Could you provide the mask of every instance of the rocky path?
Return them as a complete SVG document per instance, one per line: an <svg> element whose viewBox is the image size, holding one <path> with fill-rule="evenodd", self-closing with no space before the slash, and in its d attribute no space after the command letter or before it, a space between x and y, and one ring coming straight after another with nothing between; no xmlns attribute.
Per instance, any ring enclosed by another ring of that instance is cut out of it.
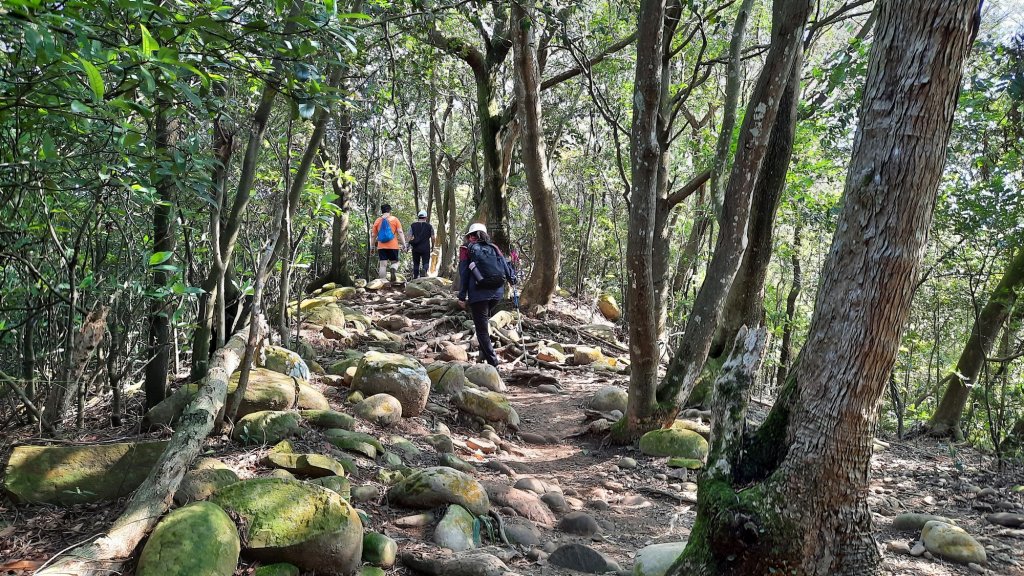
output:
<svg viewBox="0 0 1024 576"><path fill-rule="evenodd" d="M393 288L381 284L324 291L294 306L302 309L300 359L283 349L268 355L256 389L266 398L244 397L249 410L272 410L245 417L255 427L207 440L203 464L218 470L190 472L186 479L228 476L227 483L270 477L307 480L287 488L326 498L324 490L303 486L316 483L347 498L360 516L365 563L360 576L427 573L457 576L568 575L590 572L656 576L686 541L694 521L698 471L687 469L685 459L671 466L667 453L693 457L708 426L698 413L639 448L607 445L604 432L623 407L626 361L612 325L569 301L559 300L545 319L524 319L521 330L513 314L499 313L494 332L507 362L497 374L473 363L475 342L466 316L456 309L444 282L434 280ZM952 576L978 573L1024 575L1021 469L1003 468L974 451L925 441L879 443L874 459L870 499L886 574ZM25 574L58 551L108 524L120 505L86 503L57 507L0 500L0 574ZM175 496L180 504L214 495L212 502L244 511L246 493L234 487L234 501L212 486L193 482ZM932 554L941 536L987 561L973 564L952 562ZM974 538L953 531L929 531L929 548L919 544L926 521L935 519L958 525ZM288 557L311 572L310 555L328 554L351 563L344 550L329 548ZM261 565L245 550L234 574L251 574ZM295 412L267 405L291 393L285 407L309 409ZM106 440L144 440L113 429ZM31 428L13 433L12 440L31 442ZM288 372L308 378L309 387L288 377ZM0 454L6 460L11 446L3 445ZM256 576L275 574L263 566ZM165 437L169 428L147 438ZM278 436L291 439L275 446Z"/></svg>

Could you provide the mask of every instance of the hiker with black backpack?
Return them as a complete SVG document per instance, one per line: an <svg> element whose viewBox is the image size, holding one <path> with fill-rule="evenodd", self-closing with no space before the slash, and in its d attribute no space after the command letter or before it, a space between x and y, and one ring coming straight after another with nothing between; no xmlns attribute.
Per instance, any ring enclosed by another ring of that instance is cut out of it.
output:
<svg viewBox="0 0 1024 576"><path fill-rule="evenodd" d="M409 242L413 260L413 279L427 276L429 272L429 267L432 244L434 237L434 229L427 219L427 212L422 210L418 214L418 220L411 225L411 236Z"/></svg>
<svg viewBox="0 0 1024 576"><path fill-rule="evenodd" d="M373 223L370 242L372 250L377 252L379 260L379 278L383 280L387 275L389 262L391 265L391 281L396 282L396 273L399 263L400 250L406 249L406 241L400 220L391 215L391 205L384 203L381 207L382 215Z"/></svg>
<svg viewBox="0 0 1024 576"><path fill-rule="evenodd" d="M465 237L465 243L460 247L459 259L460 288L458 297L460 308L470 307L480 349L479 358L493 366L497 366L499 362L490 340L488 320L498 302L503 297L505 281L516 284L515 274L498 247L491 243L484 224L474 223L470 227Z"/></svg>

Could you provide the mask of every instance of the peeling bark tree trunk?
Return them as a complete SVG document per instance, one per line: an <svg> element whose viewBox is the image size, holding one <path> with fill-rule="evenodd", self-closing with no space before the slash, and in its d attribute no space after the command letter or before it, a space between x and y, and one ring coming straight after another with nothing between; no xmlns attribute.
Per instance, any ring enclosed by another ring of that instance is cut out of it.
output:
<svg viewBox="0 0 1024 576"><path fill-rule="evenodd" d="M955 370L943 379L947 386L934 414L927 425L929 434L936 436L952 435L959 439L963 438L960 421L973 386L977 382L986 361L1010 312L1018 300L1018 292L1024 284L1024 249L1020 249L1008 265L1001 279L975 320L966 344L958 360Z"/></svg>
<svg viewBox="0 0 1024 576"><path fill-rule="evenodd" d="M216 352L210 365L208 375L202 383L196 396L179 420L180 426L174 433L165 451L144 482L133 495L124 511L108 532L93 542L69 550L47 567L35 573L41 576L107 576L121 571L139 543L152 529L168 508L184 474L194 458L198 455L203 441L212 430L215 418L225 404L229 376L239 367L247 338L247 330L234 335L227 345ZM265 323L261 318L252 329L261 337L266 333Z"/></svg>
<svg viewBox="0 0 1024 576"><path fill-rule="evenodd" d="M877 403L886 387L908 314L929 229L964 64L978 22L980 0L921 0L908 9L905 3L889 0L878 3L878 31L873 45L842 210L822 278L806 345L783 394L794 401L780 399L768 418L742 451L744 460L726 476L709 474L700 485L697 519L684 553L669 573L691 575L729 574L738 576L789 573L811 576L863 575L876 573L880 555L871 533L871 518L866 499ZM736 401L719 395L716 390L716 403Z"/></svg>
<svg viewBox="0 0 1024 576"><path fill-rule="evenodd" d="M552 184L548 166L542 118L542 108L540 96L540 72L537 56L535 9L532 4L526 9L520 1L513 1L512 6L512 35L516 76L515 88L521 133L521 151L534 218L533 267L522 293L523 302L529 306L546 306L550 304L557 286L560 261L560 235L558 215L552 196Z"/></svg>

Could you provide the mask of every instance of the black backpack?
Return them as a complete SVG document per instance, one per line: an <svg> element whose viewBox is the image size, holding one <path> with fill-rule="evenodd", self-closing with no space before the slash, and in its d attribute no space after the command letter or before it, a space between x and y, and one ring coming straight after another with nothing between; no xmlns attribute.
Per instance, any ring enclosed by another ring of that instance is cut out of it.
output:
<svg viewBox="0 0 1024 576"><path fill-rule="evenodd" d="M480 273L480 277L475 282L475 287L486 289L494 289L504 286L506 275L506 269L503 261L503 257L497 247L485 242L478 242L470 245L470 261Z"/></svg>

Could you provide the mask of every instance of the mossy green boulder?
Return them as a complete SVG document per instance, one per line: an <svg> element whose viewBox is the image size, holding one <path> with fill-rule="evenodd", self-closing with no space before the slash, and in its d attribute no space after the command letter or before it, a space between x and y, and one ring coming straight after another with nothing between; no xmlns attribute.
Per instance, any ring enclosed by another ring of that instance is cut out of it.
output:
<svg viewBox="0 0 1024 576"><path fill-rule="evenodd" d="M303 570L331 576L347 576L359 566L362 553L363 531L362 523L356 511L337 493L324 487L309 483L291 480L260 478L240 482L218 491L211 500L239 518L244 529L243 540L247 554L264 561L291 563Z"/></svg>
<svg viewBox="0 0 1024 576"><path fill-rule="evenodd" d="M486 515L491 505L484 487L473 477L463 472L447 467L430 467L415 472L399 482L388 491L388 499L391 503L410 508L427 509L450 504L459 504L475 515Z"/></svg>
<svg viewBox="0 0 1024 576"><path fill-rule="evenodd" d="M137 576L229 576L234 573L240 552L240 540L235 524L220 506L206 502L200 502L174 510L158 523L142 551L136 571Z"/></svg>
<svg viewBox="0 0 1024 576"><path fill-rule="evenodd" d="M641 437L639 444L640 451L647 455L657 457L676 457L702 460L706 458L708 450L708 442L699 434L690 430L678 428L666 428L648 432Z"/></svg>
<svg viewBox="0 0 1024 576"><path fill-rule="evenodd" d="M307 364L300 355L296 352L280 346L264 346L261 356L261 366L267 369L296 378L305 380L309 380L310 376L310 371Z"/></svg>
<svg viewBox="0 0 1024 576"><path fill-rule="evenodd" d="M264 368L252 368L250 372L245 392L238 407L238 417L244 416L255 412L273 410L286 410L292 408L295 404L298 384L294 378L285 374ZM229 399L234 396L241 373L237 371L229 378L228 391Z"/></svg>
<svg viewBox="0 0 1024 576"><path fill-rule="evenodd" d="M434 543L441 547L457 552L468 550L477 547L479 543L479 529L476 525L477 521L475 517L462 507L458 505L450 505L444 516L435 529L433 536Z"/></svg>
<svg viewBox="0 0 1024 576"><path fill-rule="evenodd" d="M465 369L463 365L453 362L446 363L440 362L429 365L427 370L428 376L431 380L433 390L443 394L455 394L461 391L466 385L468 381L465 373Z"/></svg>
<svg viewBox="0 0 1024 576"><path fill-rule="evenodd" d="M142 483L167 446L166 440L156 442L124 443L78 446L19 446L14 448L8 461L2 487L15 502L30 502L66 505L108 501L129 495Z"/></svg>
<svg viewBox="0 0 1024 576"><path fill-rule="evenodd" d="M271 451L263 459L264 464L271 467L287 470L295 475L317 478L328 476L344 476L346 472L342 464L330 456L318 454L300 454Z"/></svg>
<svg viewBox="0 0 1024 576"><path fill-rule="evenodd" d="M376 532L366 532L363 537L363 545L362 562L385 568L391 568L395 563L398 549L397 544L393 539L383 534Z"/></svg>
<svg viewBox="0 0 1024 576"><path fill-rule="evenodd" d="M507 391L507 387L503 381L497 369L489 364L484 364L479 363L466 366L464 369L466 379L473 384L481 388L500 393Z"/></svg>
<svg viewBox="0 0 1024 576"><path fill-rule="evenodd" d="M366 395L385 393L394 397L401 403L403 416L407 417L418 416L426 406L431 387L431 382L424 367L415 359L399 354L367 352L359 363L351 386L353 390L362 392Z"/></svg>
<svg viewBox="0 0 1024 576"><path fill-rule="evenodd" d="M308 313L304 311L301 315L302 320L307 323L322 326L331 325L344 326L346 319L343 309L334 303L329 303L324 305L316 307L308 311Z"/></svg>
<svg viewBox="0 0 1024 576"><path fill-rule="evenodd" d="M317 478L309 481L310 483L322 486L338 493L341 497L347 501L351 501L351 484L349 480L342 476L324 476L326 477Z"/></svg>
<svg viewBox="0 0 1024 576"><path fill-rule="evenodd" d="M347 370L352 367L357 367L361 360L364 354L361 352L353 350L346 350L343 358L331 364L327 369L328 374L339 376L344 376L346 371Z"/></svg>
<svg viewBox="0 0 1024 576"><path fill-rule="evenodd" d="M331 410L300 410L299 413L301 417L312 425L317 427L326 429L333 428L352 430L355 424L355 418L348 414Z"/></svg>
<svg viewBox="0 0 1024 576"><path fill-rule="evenodd" d="M683 468L691 470L697 470L703 467L704 463L702 460L689 458L677 457L672 457L667 461L667 466L671 468Z"/></svg>
<svg viewBox="0 0 1024 576"><path fill-rule="evenodd" d="M287 411L261 411L245 415L235 424L232 435L235 440L245 445L275 444L283 440L297 435L301 431L299 415L295 412Z"/></svg>
<svg viewBox="0 0 1024 576"><path fill-rule="evenodd" d="M179 505L205 500L218 490L224 487L239 481L239 477L234 471L224 468L205 468L191 470L185 473L180 484L174 495L174 501Z"/></svg>
<svg viewBox="0 0 1024 576"><path fill-rule="evenodd" d="M497 392L480 390L471 388L466 388L453 397L457 408L462 411L482 418L490 422L500 422L518 425L518 417L505 396Z"/></svg>
<svg viewBox="0 0 1024 576"><path fill-rule="evenodd" d="M322 392L302 380L298 380L298 393L296 401L296 407L305 410L316 410L325 411L330 410L329 402Z"/></svg>
<svg viewBox="0 0 1024 576"><path fill-rule="evenodd" d="M330 443L339 449L358 452L372 458L385 451L383 446L378 439L368 434L341 429L329 429L324 432L325 436Z"/></svg>
<svg viewBox="0 0 1024 576"><path fill-rule="evenodd" d="M350 299L356 296L358 292L355 287L340 287L325 291L322 295L334 297L338 300L343 300Z"/></svg>
<svg viewBox="0 0 1024 576"><path fill-rule="evenodd" d="M975 538L960 527L933 520L926 523L922 530L920 540L928 551L935 555L947 560L964 564L974 563L982 565L987 563L987 551Z"/></svg>

